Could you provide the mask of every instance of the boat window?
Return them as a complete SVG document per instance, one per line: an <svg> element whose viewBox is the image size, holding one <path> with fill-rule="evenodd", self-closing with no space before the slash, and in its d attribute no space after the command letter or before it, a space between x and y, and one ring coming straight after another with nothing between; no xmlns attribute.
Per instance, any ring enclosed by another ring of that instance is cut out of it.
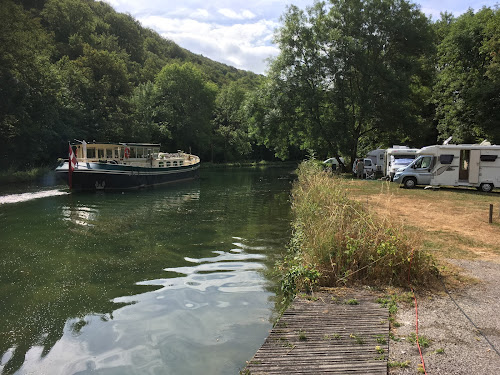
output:
<svg viewBox="0 0 500 375"><path fill-rule="evenodd" d="M114 149L114 158L119 158L119 149Z"/></svg>
<svg viewBox="0 0 500 375"><path fill-rule="evenodd" d="M92 159L96 157L96 152L95 148L87 148L87 158L88 158Z"/></svg>
<svg viewBox="0 0 500 375"><path fill-rule="evenodd" d="M112 158L113 156L113 150L111 149L106 149L106 158Z"/></svg>
<svg viewBox="0 0 500 375"><path fill-rule="evenodd" d="M177 161L173 161L173 166L177 166L178 162L177 164Z"/></svg>
<svg viewBox="0 0 500 375"><path fill-rule="evenodd" d="M137 157L136 148L134 147L130 147L130 158L135 158Z"/></svg>
<svg viewBox="0 0 500 375"><path fill-rule="evenodd" d="M159 162L159 167L163 167L164 165L164 163L163 162Z"/></svg>
<svg viewBox="0 0 500 375"><path fill-rule="evenodd" d="M171 162L169 161L167 161L166 164L167 167L170 167L171 166Z"/></svg>
<svg viewBox="0 0 500 375"><path fill-rule="evenodd" d="M179 165L183 166L181 165L183 165L183 161L179 161Z"/></svg>
<svg viewBox="0 0 500 375"><path fill-rule="evenodd" d="M99 159L104 158L104 149L98 149L98 157Z"/></svg>

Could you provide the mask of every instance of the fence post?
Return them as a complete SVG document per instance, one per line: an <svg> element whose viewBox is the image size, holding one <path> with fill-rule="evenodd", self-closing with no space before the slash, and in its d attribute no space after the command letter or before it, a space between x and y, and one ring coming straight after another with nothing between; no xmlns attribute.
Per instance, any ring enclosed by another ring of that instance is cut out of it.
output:
<svg viewBox="0 0 500 375"><path fill-rule="evenodd" d="M493 204L490 204L489 215L489 223L491 224L493 221Z"/></svg>

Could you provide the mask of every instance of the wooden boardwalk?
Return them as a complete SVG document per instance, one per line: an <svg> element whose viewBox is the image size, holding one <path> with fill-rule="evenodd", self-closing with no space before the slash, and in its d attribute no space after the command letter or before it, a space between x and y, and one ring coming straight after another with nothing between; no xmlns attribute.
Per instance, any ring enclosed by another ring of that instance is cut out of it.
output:
<svg viewBox="0 0 500 375"><path fill-rule="evenodd" d="M273 329L263 345L240 374L251 375L298 374L387 374L389 320L388 309L380 306L373 295L363 294L339 296L327 293L315 294L314 299L296 298Z"/></svg>

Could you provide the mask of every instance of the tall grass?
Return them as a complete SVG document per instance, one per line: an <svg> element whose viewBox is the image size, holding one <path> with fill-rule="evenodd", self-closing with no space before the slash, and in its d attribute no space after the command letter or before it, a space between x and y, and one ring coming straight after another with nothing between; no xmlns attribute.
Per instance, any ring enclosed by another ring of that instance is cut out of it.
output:
<svg viewBox="0 0 500 375"><path fill-rule="evenodd" d="M285 296L291 296L299 290L310 289L313 285L334 286L361 283L376 285L385 285L408 286L408 274L412 284L425 284L435 279L437 272L434 260L429 254L420 250L418 238L412 233L406 232L399 226L385 219L377 217L359 202L349 197L348 181L324 171L314 160L302 162L297 171L298 179L292 190L293 232L286 257L278 266L282 274L282 286Z"/></svg>

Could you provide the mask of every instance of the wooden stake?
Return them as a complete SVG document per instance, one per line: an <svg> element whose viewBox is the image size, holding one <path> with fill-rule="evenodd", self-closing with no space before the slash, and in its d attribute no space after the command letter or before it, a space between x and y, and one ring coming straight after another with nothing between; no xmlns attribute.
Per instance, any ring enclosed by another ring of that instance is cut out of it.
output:
<svg viewBox="0 0 500 375"><path fill-rule="evenodd" d="M491 224L493 221L493 204L490 204L489 217L489 223Z"/></svg>

